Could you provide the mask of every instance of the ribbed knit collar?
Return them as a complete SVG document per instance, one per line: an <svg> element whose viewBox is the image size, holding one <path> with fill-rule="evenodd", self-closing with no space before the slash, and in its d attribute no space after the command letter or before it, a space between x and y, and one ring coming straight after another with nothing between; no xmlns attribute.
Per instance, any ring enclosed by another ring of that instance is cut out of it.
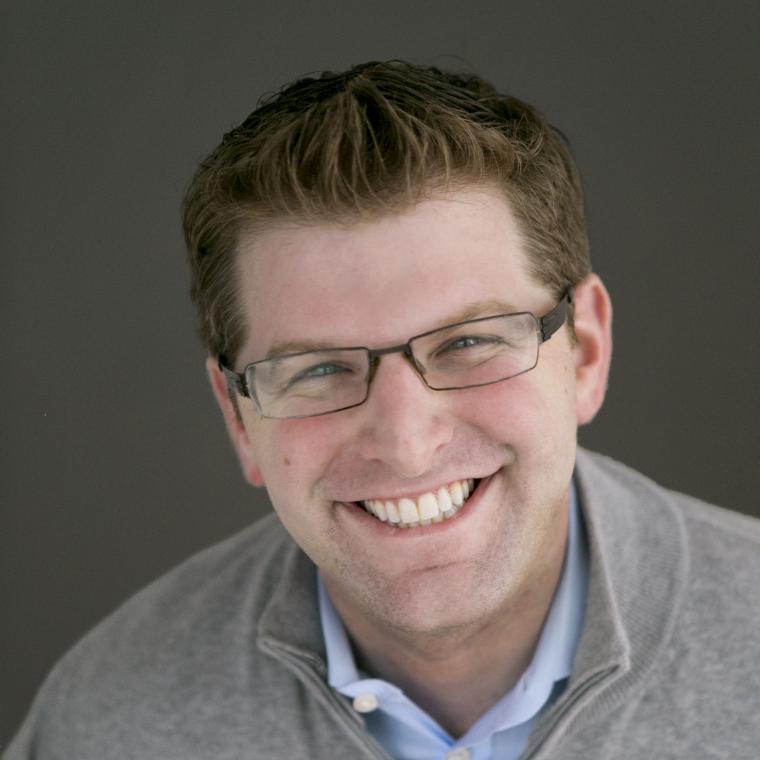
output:
<svg viewBox="0 0 760 760"><path fill-rule="evenodd" d="M632 692L643 687L646 677L662 653L674 628L688 572L688 552L682 518L665 492L639 474L610 459L579 449L577 457L576 478L587 534L591 562L586 617L570 681L564 694L536 725L524 757L530 757L534 748L542 744L539 757L551 757L552 750L567 731L594 721L629 699Z"/></svg>

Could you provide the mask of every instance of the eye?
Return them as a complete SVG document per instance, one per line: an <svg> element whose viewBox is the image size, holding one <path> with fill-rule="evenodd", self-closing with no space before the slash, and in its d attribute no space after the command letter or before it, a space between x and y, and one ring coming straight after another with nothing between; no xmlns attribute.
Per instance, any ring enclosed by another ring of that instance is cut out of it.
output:
<svg viewBox="0 0 760 760"><path fill-rule="evenodd" d="M452 351L460 351L465 349L491 347L503 343L502 339L496 336L482 335L464 335L456 338L446 343L440 347L436 353L439 354Z"/></svg>
<svg viewBox="0 0 760 760"><path fill-rule="evenodd" d="M315 379L321 379L329 376L348 371L345 367L332 363L322 363L303 370L299 372L290 379L289 384L291 385L299 381Z"/></svg>
<svg viewBox="0 0 760 760"><path fill-rule="evenodd" d="M482 344L483 341L481 337L470 336L466 336L456 340L452 342L449 347L450 349L467 348Z"/></svg>

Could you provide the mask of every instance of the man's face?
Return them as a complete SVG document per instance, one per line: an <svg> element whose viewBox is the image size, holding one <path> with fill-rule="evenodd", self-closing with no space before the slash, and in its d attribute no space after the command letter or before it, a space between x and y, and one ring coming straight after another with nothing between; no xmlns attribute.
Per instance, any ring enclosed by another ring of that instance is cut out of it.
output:
<svg viewBox="0 0 760 760"><path fill-rule="evenodd" d="M576 429L576 354L564 325L540 350L539 364L530 372L490 386L445 392L429 390L400 353L383 356L364 405L325 416L290 420L261 419L248 399L239 399L243 423L235 442L249 479L265 484L274 507L288 531L319 568L341 614L411 632L428 633L487 621L529 602L531 588L552 572L564 550L569 482L574 464ZM239 267L249 335L236 367L266 357L275 345L387 347L413 336L467 318L526 310L540 316L555 306L555 298L527 276L522 244L507 202L495 190L473 189L422 202L407 213L349 227L311 226L280 228L242 241ZM474 479L478 485L455 517L436 524L403 529L386 524L362 509L361 501L412 499L458 481Z"/></svg>

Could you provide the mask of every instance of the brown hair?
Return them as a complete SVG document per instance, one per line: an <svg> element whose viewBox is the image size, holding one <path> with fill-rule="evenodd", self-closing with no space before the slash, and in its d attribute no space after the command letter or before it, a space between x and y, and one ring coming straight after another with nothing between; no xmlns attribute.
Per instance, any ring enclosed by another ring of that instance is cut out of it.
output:
<svg viewBox="0 0 760 760"><path fill-rule="evenodd" d="M350 224L407 209L438 190L485 183L500 187L510 203L523 238L532 277L560 298L566 288L580 281L591 269L580 179L565 139L528 104L500 93L482 79L396 61L362 64L342 72L301 79L259 105L201 164L185 194L183 222L191 269L191 294L196 307L200 333L210 353L233 364L246 336L237 290L236 249L240 234L283 222Z"/></svg>

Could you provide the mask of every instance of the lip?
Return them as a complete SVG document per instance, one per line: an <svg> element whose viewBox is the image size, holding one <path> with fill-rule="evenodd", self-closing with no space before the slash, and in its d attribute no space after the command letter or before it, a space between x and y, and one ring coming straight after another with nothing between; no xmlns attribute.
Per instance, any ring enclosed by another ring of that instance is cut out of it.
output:
<svg viewBox="0 0 760 760"><path fill-rule="evenodd" d="M497 476L500 470L486 477L481 479L477 487L454 517L450 519L428 525L405 529L392 526L371 515L356 503L335 502L342 516L358 526L363 533L368 533L377 539L410 540L443 534L466 522L478 508L493 479Z"/></svg>
<svg viewBox="0 0 760 760"><path fill-rule="evenodd" d="M332 499L336 503L354 504L369 500L373 500L386 501L386 500L397 501L403 498L416 499L428 492L436 493L443 486L449 486L456 482L462 482L468 480L487 480L497 472L493 470L484 474L475 474L471 473L463 475L459 478L455 477L450 477L446 479L439 478L435 480L431 480L429 484L425 484L415 487L414 490L397 490L382 494L374 493L370 495L359 498L349 498L351 499L338 498Z"/></svg>

